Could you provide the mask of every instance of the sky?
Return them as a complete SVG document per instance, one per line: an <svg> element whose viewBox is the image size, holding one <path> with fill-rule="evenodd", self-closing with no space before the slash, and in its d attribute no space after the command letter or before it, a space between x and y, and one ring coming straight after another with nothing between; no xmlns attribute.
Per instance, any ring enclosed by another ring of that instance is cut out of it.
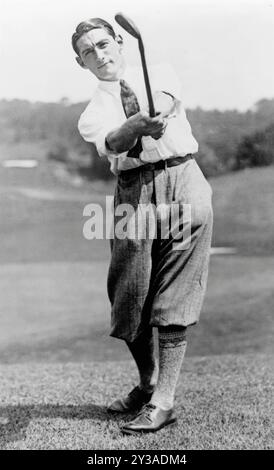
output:
<svg viewBox="0 0 274 470"><path fill-rule="evenodd" d="M78 22L91 17L102 17L115 25L115 30L123 36L125 43L125 55L129 64L136 65L140 63L137 41L120 28L115 22L114 14L121 11L134 20L142 33L148 63L170 62L176 70L182 83L184 105L189 108L202 107L206 109L234 109L245 110L252 107L261 98L274 98L274 0L54 0L0 0L0 54L1 62L0 85L0 98L12 99L17 98L35 101L57 101L66 96L71 102L89 100L97 83L91 73L80 68L75 60L75 54L71 47L71 36Z"/></svg>

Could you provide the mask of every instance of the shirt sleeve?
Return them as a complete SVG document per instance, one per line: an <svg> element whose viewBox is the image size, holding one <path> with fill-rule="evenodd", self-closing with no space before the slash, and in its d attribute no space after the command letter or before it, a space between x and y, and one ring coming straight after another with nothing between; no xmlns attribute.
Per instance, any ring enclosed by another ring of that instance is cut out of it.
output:
<svg viewBox="0 0 274 470"><path fill-rule="evenodd" d="M106 145L106 135L113 129L109 129L102 124L103 119L100 119L100 114L93 111L90 103L83 113L82 113L78 122L78 129L80 134L85 141L93 143L96 147L98 153L100 157L117 157L126 156L127 152L122 153L118 153L110 149Z"/></svg>
<svg viewBox="0 0 274 470"><path fill-rule="evenodd" d="M174 98L174 108L171 113L169 117L176 117L177 113L181 113L183 105L182 104L182 89L180 80L177 74L172 66L168 63L164 63L156 66L153 72L153 87L154 91L158 91L166 93L170 95Z"/></svg>

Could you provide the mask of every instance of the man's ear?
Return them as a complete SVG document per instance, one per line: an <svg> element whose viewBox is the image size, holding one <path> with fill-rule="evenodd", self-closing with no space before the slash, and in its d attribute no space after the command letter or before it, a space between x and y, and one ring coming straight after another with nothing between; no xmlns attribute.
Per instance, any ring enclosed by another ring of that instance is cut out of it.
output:
<svg viewBox="0 0 274 470"><path fill-rule="evenodd" d="M121 35L117 35L115 38L116 41L119 45L122 50L123 47L123 39Z"/></svg>
<svg viewBox="0 0 274 470"><path fill-rule="evenodd" d="M87 67L84 63L82 59L80 59L82 58L78 56L76 57L75 58L77 62L82 68L86 69Z"/></svg>

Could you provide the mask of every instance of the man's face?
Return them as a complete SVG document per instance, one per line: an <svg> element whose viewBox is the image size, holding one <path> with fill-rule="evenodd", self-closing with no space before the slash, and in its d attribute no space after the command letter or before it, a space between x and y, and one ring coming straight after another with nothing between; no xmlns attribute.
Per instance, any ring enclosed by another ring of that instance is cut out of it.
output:
<svg viewBox="0 0 274 470"><path fill-rule="evenodd" d="M119 79L123 68L124 61L122 53L122 44L120 44L102 28L94 29L81 36L77 42L80 58L77 58L78 63L83 67L89 69L99 80L112 81Z"/></svg>

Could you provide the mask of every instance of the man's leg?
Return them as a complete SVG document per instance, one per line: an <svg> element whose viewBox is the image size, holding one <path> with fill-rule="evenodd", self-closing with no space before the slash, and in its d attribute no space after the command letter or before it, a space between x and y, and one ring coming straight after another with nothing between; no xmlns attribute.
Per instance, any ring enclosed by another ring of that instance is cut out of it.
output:
<svg viewBox="0 0 274 470"><path fill-rule="evenodd" d="M136 411L142 407L145 404L149 402L157 382L158 372L158 365L155 356L154 348L153 331L152 327L148 326L133 342L126 342L127 345L134 359L138 369L140 379L140 383L126 396L115 400L108 408L108 412L117 412L122 413Z"/></svg>
<svg viewBox="0 0 274 470"><path fill-rule="evenodd" d="M150 326L141 334L140 334L136 340L130 343L128 342L126 343L136 363L139 373L140 379L140 383L139 387L143 390L149 393L153 392L154 389L157 382L158 372L158 365L155 356L154 349L153 330Z"/></svg>
<svg viewBox="0 0 274 470"><path fill-rule="evenodd" d="M176 417L173 408L175 392L178 379L186 348L186 328L178 326L172 325L171 326L161 327L158 328L159 334L159 375L155 390L150 400L133 421L126 423L121 429L124 434L133 434L137 432L156 431L167 425L176 422Z"/></svg>
<svg viewBox="0 0 274 470"><path fill-rule="evenodd" d="M154 432L176 420L173 410L173 406L175 391L186 348L185 325L191 325L198 321L206 287L212 228L211 189L202 174L195 161L188 161L186 165L177 167L158 174L155 179L156 195L156 203L177 203L179 210L179 227L185 227L184 213L185 209L184 204L191 205L191 217L190 224L191 234L190 245L183 249L174 242L173 234L167 239L161 239L153 253L153 268L152 289L154 296L151 314L150 324L159 328L159 378L150 402L144 407L135 419L122 427L122 432L130 434L138 432Z"/></svg>
<svg viewBox="0 0 274 470"><path fill-rule="evenodd" d="M155 390L152 396L151 401L152 404L164 410L168 410L173 407L176 387L178 380L187 345L186 336L186 327L175 326L171 325L172 326L160 327L158 328L159 346L159 375Z"/></svg>
<svg viewBox="0 0 274 470"><path fill-rule="evenodd" d="M150 400L157 379L158 369L154 353L153 328L149 325L150 311L147 307L147 302L150 285L152 262L151 252L153 244L153 237L146 236L150 227L147 223L147 215L145 210L138 210L142 207L148 207L153 199L153 171L141 172L125 172L119 175L114 201L116 210L121 204L130 204L136 218L131 217L131 227L135 228L134 236L125 238L123 227L119 223L121 216L114 216L115 236L111 243L111 261L108 276L108 293L112 308L111 315L111 331L110 335L125 340L138 368L141 383L131 391L128 396L118 399L109 406L109 411L124 412L139 408Z"/></svg>

